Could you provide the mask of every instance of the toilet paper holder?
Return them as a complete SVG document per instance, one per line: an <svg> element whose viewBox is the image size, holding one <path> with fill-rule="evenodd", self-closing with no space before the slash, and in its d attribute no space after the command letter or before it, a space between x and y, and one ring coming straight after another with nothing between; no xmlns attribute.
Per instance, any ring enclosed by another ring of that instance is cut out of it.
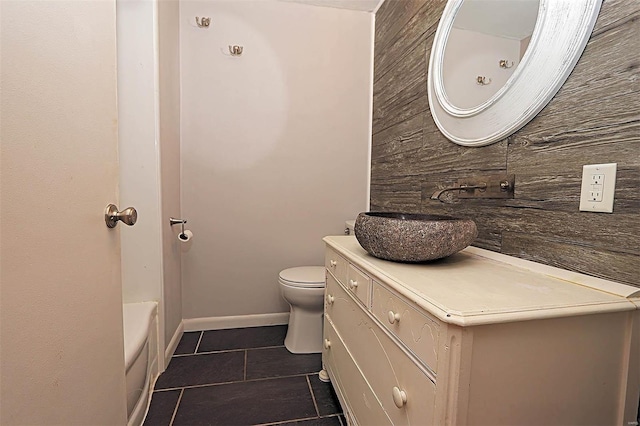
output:
<svg viewBox="0 0 640 426"><path fill-rule="evenodd" d="M181 231L179 236L181 236L185 235L185 225L187 222L187 220L185 219L180 219L171 217L169 218L170 226L178 225L177 224L181 225Z"/></svg>

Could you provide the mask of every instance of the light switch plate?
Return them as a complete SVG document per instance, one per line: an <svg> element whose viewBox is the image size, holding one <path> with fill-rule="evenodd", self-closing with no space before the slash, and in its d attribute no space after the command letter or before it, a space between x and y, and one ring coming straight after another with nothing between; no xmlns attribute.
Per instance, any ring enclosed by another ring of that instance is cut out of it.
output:
<svg viewBox="0 0 640 426"><path fill-rule="evenodd" d="M617 168L617 163L609 163L607 164L584 165L583 168L580 204L579 211L585 211L611 213L613 212L613 206L615 191L615 187Z"/></svg>

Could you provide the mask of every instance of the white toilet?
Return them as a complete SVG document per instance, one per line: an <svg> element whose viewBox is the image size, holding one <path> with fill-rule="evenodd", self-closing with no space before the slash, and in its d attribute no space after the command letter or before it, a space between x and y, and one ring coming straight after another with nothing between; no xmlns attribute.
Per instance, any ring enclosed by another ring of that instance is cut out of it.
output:
<svg viewBox="0 0 640 426"><path fill-rule="evenodd" d="M285 347L292 353L298 354L311 353L318 353L322 351L322 338L325 279L325 266L305 266L286 269L279 273L279 283L282 295L291 307L287 334L285 340Z"/></svg>

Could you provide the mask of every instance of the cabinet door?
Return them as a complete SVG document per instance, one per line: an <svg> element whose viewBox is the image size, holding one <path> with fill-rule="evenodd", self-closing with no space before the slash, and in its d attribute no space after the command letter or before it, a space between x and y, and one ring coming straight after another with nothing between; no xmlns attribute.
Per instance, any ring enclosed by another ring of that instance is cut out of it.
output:
<svg viewBox="0 0 640 426"><path fill-rule="evenodd" d="M393 341L343 288L332 279L327 280L327 296L332 303L327 305L326 314L345 343L346 348L352 356L360 370L373 390L394 425L415 425L424 426L432 424L435 400L435 385L429 378L397 344Z"/></svg>
<svg viewBox="0 0 640 426"><path fill-rule="evenodd" d="M324 338L323 361L332 381L333 386L337 388L337 392L341 398L341 403L358 425L367 426L388 425L392 424L372 390L358 369L351 356L329 320L325 316L324 329Z"/></svg>
<svg viewBox="0 0 640 426"><path fill-rule="evenodd" d="M378 283L373 281L372 312L382 325L405 344L418 358L424 362L431 371L437 372L437 357L439 333L439 326L438 322L414 308L407 302Z"/></svg>
<svg viewBox="0 0 640 426"><path fill-rule="evenodd" d="M348 269L346 286L365 306L369 307L371 280L368 276L353 265L349 264Z"/></svg>
<svg viewBox="0 0 640 426"><path fill-rule="evenodd" d="M347 272L348 262L340 255L334 250L328 247L327 248L325 254L325 267L337 280L346 285L347 279Z"/></svg>

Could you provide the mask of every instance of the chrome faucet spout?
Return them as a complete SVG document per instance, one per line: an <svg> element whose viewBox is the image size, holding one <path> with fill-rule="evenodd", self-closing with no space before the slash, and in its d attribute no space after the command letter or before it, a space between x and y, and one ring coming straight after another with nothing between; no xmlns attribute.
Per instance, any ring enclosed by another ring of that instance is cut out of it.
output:
<svg viewBox="0 0 640 426"><path fill-rule="evenodd" d="M486 190L488 184L484 183L481 183L477 185L467 185L463 184L458 186L450 187L434 192L430 199L437 200L441 202L445 202L440 198L445 192L456 191L465 191L478 189L482 190Z"/></svg>

